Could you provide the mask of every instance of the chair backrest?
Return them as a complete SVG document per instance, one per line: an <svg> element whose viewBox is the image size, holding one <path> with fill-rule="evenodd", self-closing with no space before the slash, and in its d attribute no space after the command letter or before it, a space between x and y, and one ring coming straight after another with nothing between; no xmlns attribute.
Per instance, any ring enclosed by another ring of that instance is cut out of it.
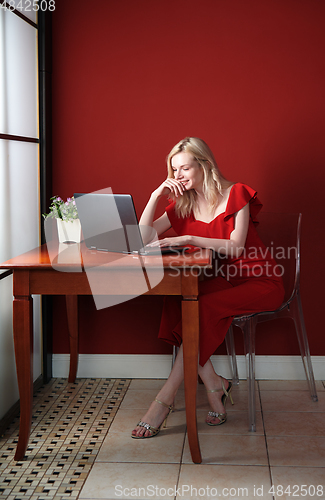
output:
<svg viewBox="0 0 325 500"><path fill-rule="evenodd" d="M285 290L285 296L284 301L286 302L292 298L299 287L300 273L300 244L301 222L301 214L296 214L261 212L258 216L259 223L257 227L258 234L263 242L268 248L279 266L279 274L281 271Z"/></svg>

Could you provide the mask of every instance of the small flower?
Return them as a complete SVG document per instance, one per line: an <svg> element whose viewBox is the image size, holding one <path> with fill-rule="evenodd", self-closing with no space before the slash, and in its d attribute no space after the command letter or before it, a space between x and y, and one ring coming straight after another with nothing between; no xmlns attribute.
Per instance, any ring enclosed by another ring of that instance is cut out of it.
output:
<svg viewBox="0 0 325 500"><path fill-rule="evenodd" d="M43 214L44 218L50 217L67 221L72 221L78 219L78 214L74 197L69 197L65 203L60 196L55 196L51 198L52 204L51 202L50 209L49 214Z"/></svg>

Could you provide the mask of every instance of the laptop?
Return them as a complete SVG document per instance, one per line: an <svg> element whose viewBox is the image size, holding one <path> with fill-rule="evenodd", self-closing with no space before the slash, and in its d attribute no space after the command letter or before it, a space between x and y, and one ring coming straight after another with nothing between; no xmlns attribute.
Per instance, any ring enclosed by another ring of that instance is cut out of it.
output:
<svg viewBox="0 0 325 500"><path fill-rule="evenodd" d="M130 253L137 253L143 255L156 255L170 253L177 253L189 247L174 246L168 247L149 247L144 245L132 197L131 195L127 194L85 193L75 193L74 196L80 221L84 239L86 246L90 249L109 252ZM155 232L152 228L146 227L147 235L149 241L154 238Z"/></svg>

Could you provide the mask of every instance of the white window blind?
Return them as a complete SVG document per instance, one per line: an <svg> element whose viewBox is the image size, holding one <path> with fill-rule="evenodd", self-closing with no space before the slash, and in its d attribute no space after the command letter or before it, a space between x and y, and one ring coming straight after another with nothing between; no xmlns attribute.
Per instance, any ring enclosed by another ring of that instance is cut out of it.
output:
<svg viewBox="0 0 325 500"><path fill-rule="evenodd" d="M4 261L39 246L39 143L25 142L24 137L38 139L38 76L37 53L37 29L10 11L0 8L0 134L5 134L9 137L0 137L0 262ZM12 329L12 277L0 280L0 419L18 399ZM34 297L34 380L41 374L40 337L40 304L39 297Z"/></svg>

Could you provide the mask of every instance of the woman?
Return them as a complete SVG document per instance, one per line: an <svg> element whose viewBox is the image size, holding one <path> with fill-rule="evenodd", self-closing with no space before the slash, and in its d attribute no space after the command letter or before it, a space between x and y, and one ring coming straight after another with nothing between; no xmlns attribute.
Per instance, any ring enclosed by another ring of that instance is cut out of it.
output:
<svg viewBox="0 0 325 500"><path fill-rule="evenodd" d="M211 151L205 142L199 138L189 137L179 142L167 156L168 177L152 194L140 220L140 225L152 226L159 236L172 226L178 236L161 239L152 244L161 246L190 245L214 250L216 257L211 276L204 276L200 282L199 305L200 317L199 374L206 388L211 409L206 419L207 425L220 425L226 421L225 404L231 390L230 382L216 374L209 358L223 341L234 316L275 309L281 305L284 295L282 280L276 264L259 238L255 228L257 214L262 207L253 189L241 183L231 183L222 176ZM133 438L148 438L157 435L163 422L170 412L178 389L183 379L183 360L180 297L168 296L165 300L159 337L180 348L170 375L160 392L132 433ZM159 199L167 195L172 201L162 216L154 221L154 215Z"/></svg>

